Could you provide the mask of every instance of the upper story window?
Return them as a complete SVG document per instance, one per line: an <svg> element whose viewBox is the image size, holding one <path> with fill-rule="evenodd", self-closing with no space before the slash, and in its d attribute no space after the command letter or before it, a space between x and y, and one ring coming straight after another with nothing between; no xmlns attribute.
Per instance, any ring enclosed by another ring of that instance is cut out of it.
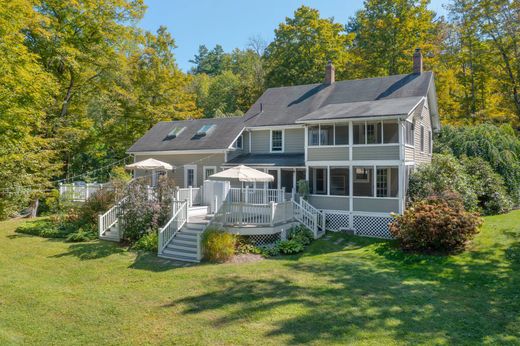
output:
<svg viewBox="0 0 520 346"><path fill-rule="evenodd" d="M179 135L184 131L185 127L182 127L176 126L167 134L166 139L171 139L175 138Z"/></svg>
<svg viewBox="0 0 520 346"><path fill-rule="evenodd" d="M274 152L282 152L283 150L283 131L281 130L272 130L271 133L271 151Z"/></svg>
<svg viewBox="0 0 520 346"><path fill-rule="evenodd" d="M420 151L423 152L424 152L425 146L424 144L425 140L425 130L423 125L421 125L420 128Z"/></svg>
<svg viewBox="0 0 520 346"><path fill-rule="evenodd" d="M344 145L348 145L348 124L322 124L318 125L308 126L308 146L321 146Z"/></svg>
<svg viewBox="0 0 520 346"><path fill-rule="evenodd" d="M393 120L390 121L366 122L354 123L353 128L353 132L354 136L353 141L354 144L383 144L398 143L399 139L398 128L398 122Z"/></svg>
<svg viewBox="0 0 520 346"><path fill-rule="evenodd" d="M236 140L234 144L234 147L238 149L242 149L243 147L243 135L241 134Z"/></svg>
<svg viewBox="0 0 520 346"><path fill-rule="evenodd" d="M414 139L415 125L415 121L413 122L405 121L405 128L406 126L405 133L405 143L408 145L414 146Z"/></svg>
<svg viewBox="0 0 520 346"><path fill-rule="evenodd" d="M202 136L209 134L215 127L215 125L213 124L205 124L207 125L203 125L197 132L197 135Z"/></svg>
<svg viewBox="0 0 520 346"><path fill-rule="evenodd" d="M431 154L432 154L433 143L432 132L430 129L428 132L428 153Z"/></svg>

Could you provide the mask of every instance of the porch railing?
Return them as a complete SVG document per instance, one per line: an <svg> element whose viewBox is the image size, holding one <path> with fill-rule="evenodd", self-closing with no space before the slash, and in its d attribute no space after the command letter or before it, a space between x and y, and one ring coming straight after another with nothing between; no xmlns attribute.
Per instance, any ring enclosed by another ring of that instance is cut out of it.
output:
<svg viewBox="0 0 520 346"><path fill-rule="evenodd" d="M249 188L230 188L226 200L233 203L238 202L254 204L267 204L271 202L281 203L285 201L285 189L265 189Z"/></svg>
<svg viewBox="0 0 520 346"><path fill-rule="evenodd" d="M117 222L119 217L121 213L121 208L122 204L126 201L128 197L124 197L123 199L116 204L103 214L99 214L98 224L98 228L99 236L101 236Z"/></svg>
<svg viewBox="0 0 520 346"><path fill-rule="evenodd" d="M165 226L159 229L158 236L158 253L161 254L164 249L173 238L176 234L184 225L187 221L188 202L186 201L180 202L174 201L172 210L173 214L172 216Z"/></svg>
<svg viewBox="0 0 520 346"><path fill-rule="evenodd" d="M235 225L242 226L246 225L263 226L272 226L293 220L294 215L292 202L283 202L279 203L271 202L268 204L257 204L238 202L225 202L215 215L214 222L222 223L224 225Z"/></svg>

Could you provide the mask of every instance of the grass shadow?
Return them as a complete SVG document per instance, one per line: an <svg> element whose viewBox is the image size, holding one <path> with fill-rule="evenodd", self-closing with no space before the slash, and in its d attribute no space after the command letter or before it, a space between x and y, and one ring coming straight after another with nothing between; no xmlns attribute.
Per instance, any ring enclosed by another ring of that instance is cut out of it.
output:
<svg viewBox="0 0 520 346"><path fill-rule="evenodd" d="M158 257L157 254L149 252L139 251L134 262L128 267L133 269L149 271L154 272L162 272L182 267L188 267L193 266L198 264L185 262L166 259Z"/></svg>
<svg viewBox="0 0 520 346"><path fill-rule="evenodd" d="M81 260L91 260L103 258L116 254L120 254L126 252L127 250L115 243L111 243L102 241L92 241L94 242L76 243L70 245L67 252L51 256L53 258L58 258L70 256L75 257Z"/></svg>

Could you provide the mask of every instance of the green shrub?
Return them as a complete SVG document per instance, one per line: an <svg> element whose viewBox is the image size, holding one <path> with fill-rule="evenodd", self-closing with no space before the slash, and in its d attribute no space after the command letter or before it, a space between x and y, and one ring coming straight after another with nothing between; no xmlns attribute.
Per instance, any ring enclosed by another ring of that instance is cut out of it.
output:
<svg viewBox="0 0 520 346"><path fill-rule="evenodd" d="M443 154L434 154L432 160L431 164L421 166L411 175L409 183L408 195L411 201L415 202L426 199L431 196L440 196L450 191L458 193L462 198L466 210L475 211L478 207L478 200L470 179L463 167L453 155Z"/></svg>
<svg viewBox="0 0 520 346"><path fill-rule="evenodd" d="M271 257L279 256L281 252L280 249L279 245L281 241L278 241L272 245L264 245L258 248L260 249L262 254L266 256L273 256Z"/></svg>
<svg viewBox="0 0 520 346"><path fill-rule="evenodd" d="M402 215L394 215L394 219L390 226L390 232L398 241L402 249L423 252L439 252L448 253L463 250L468 242L478 233L478 228L482 222L481 218L475 213L465 211L461 202L456 198L431 198L426 200L417 202L410 207L406 209Z"/></svg>
<svg viewBox="0 0 520 346"><path fill-rule="evenodd" d="M235 252L236 236L232 234L227 232L223 229L218 228L214 227L208 227L205 231L202 238L203 253L205 259L211 262L223 262L228 260L233 257Z"/></svg>
<svg viewBox="0 0 520 346"><path fill-rule="evenodd" d="M97 225L98 221L98 215L104 213L116 203L115 194L113 191L106 189L100 189L90 196L78 209L78 220L82 225Z"/></svg>
<svg viewBox="0 0 520 346"><path fill-rule="evenodd" d="M306 227L300 224L301 225L294 226L290 229L288 230L287 235L287 239L290 240L294 240L301 243L304 247L308 245L314 240L314 236L312 232Z"/></svg>
<svg viewBox="0 0 520 346"><path fill-rule="evenodd" d="M70 233L63 229L56 223L48 219L43 220L29 221L24 223L17 228L14 232L42 237L47 238L65 238Z"/></svg>
<svg viewBox="0 0 520 346"><path fill-rule="evenodd" d="M262 250L258 247L248 241L248 239L242 236L237 236L236 239L235 250L235 254L261 254Z"/></svg>
<svg viewBox="0 0 520 346"><path fill-rule="evenodd" d="M141 250L156 253L158 249L158 233L156 232L151 232L144 235L138 240L135 243L132 248L135 250Z"/></svg>
<svg viewBox="0 0 520 346"><path fill-rule="evenodd" d="M479 157L488 162L489 162L494 171L501 175L507 188L509 194L517 206L520 202L520 138L515 130L509 125L498 126L490 124L481 124L474 126L444 126L436 139L434 148L436 152L443 153L451 153L460 159L464 156L473 157Z"/></svg>
<svg viewBox="0 0 520 346"><path fill-rule="evenodd" d="M85 231L81 228L76 231L72 233L71 233L65 238L66 242L84 242L92 240L96 238L96 234L94 234L90 232Z"/></svg>
<svg viewBox="0 0 520 346"><path fill-rule="evenodd" d="M293 254L301 252L304 250L304 246L300 241L294 240L286 240L278 243L277 246L282 254Z"/></svg>
<svg viewBox="0 0 520 346"><path fill-rule="evenodd" d="M503 179L499 174L495 173L488 162L479 157L462 157L462 164L468 176L472 186L473 191L476 193L478 200L478 205L482 213L486 215L494 215L508 212L512 207L512 202L506 190Z"/></svg>

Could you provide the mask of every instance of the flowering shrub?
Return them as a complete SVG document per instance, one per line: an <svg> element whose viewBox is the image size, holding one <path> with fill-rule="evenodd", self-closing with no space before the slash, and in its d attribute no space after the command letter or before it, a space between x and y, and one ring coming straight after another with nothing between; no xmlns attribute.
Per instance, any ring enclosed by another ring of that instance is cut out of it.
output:
<svg viewBox="0 0 520 346"><path fill-rule="evenodd" d="M123 235L123 239L132 244L148 233L155 232L168 221L171 216L172 208L171 203L173 196L174 182L165 176L159 178L158 185L153 189L148 188L146 180L138 180L131 183L125 189L126 200L121 207L121 215Z"/></svg>
<svg viewBox="0 0 520 346"><path fill-rule="evenodd" d="M463 250L468 242L478 233L478 229L482 221L477 213L469 212L465 211L459 198L454 194L437 198L433 197L415 203L410 207L401 215L394 215L394 219L390 226L390 231L395 238L399 241L401 247L405 250L410 250L424 252L453 252Z"/></svg>

